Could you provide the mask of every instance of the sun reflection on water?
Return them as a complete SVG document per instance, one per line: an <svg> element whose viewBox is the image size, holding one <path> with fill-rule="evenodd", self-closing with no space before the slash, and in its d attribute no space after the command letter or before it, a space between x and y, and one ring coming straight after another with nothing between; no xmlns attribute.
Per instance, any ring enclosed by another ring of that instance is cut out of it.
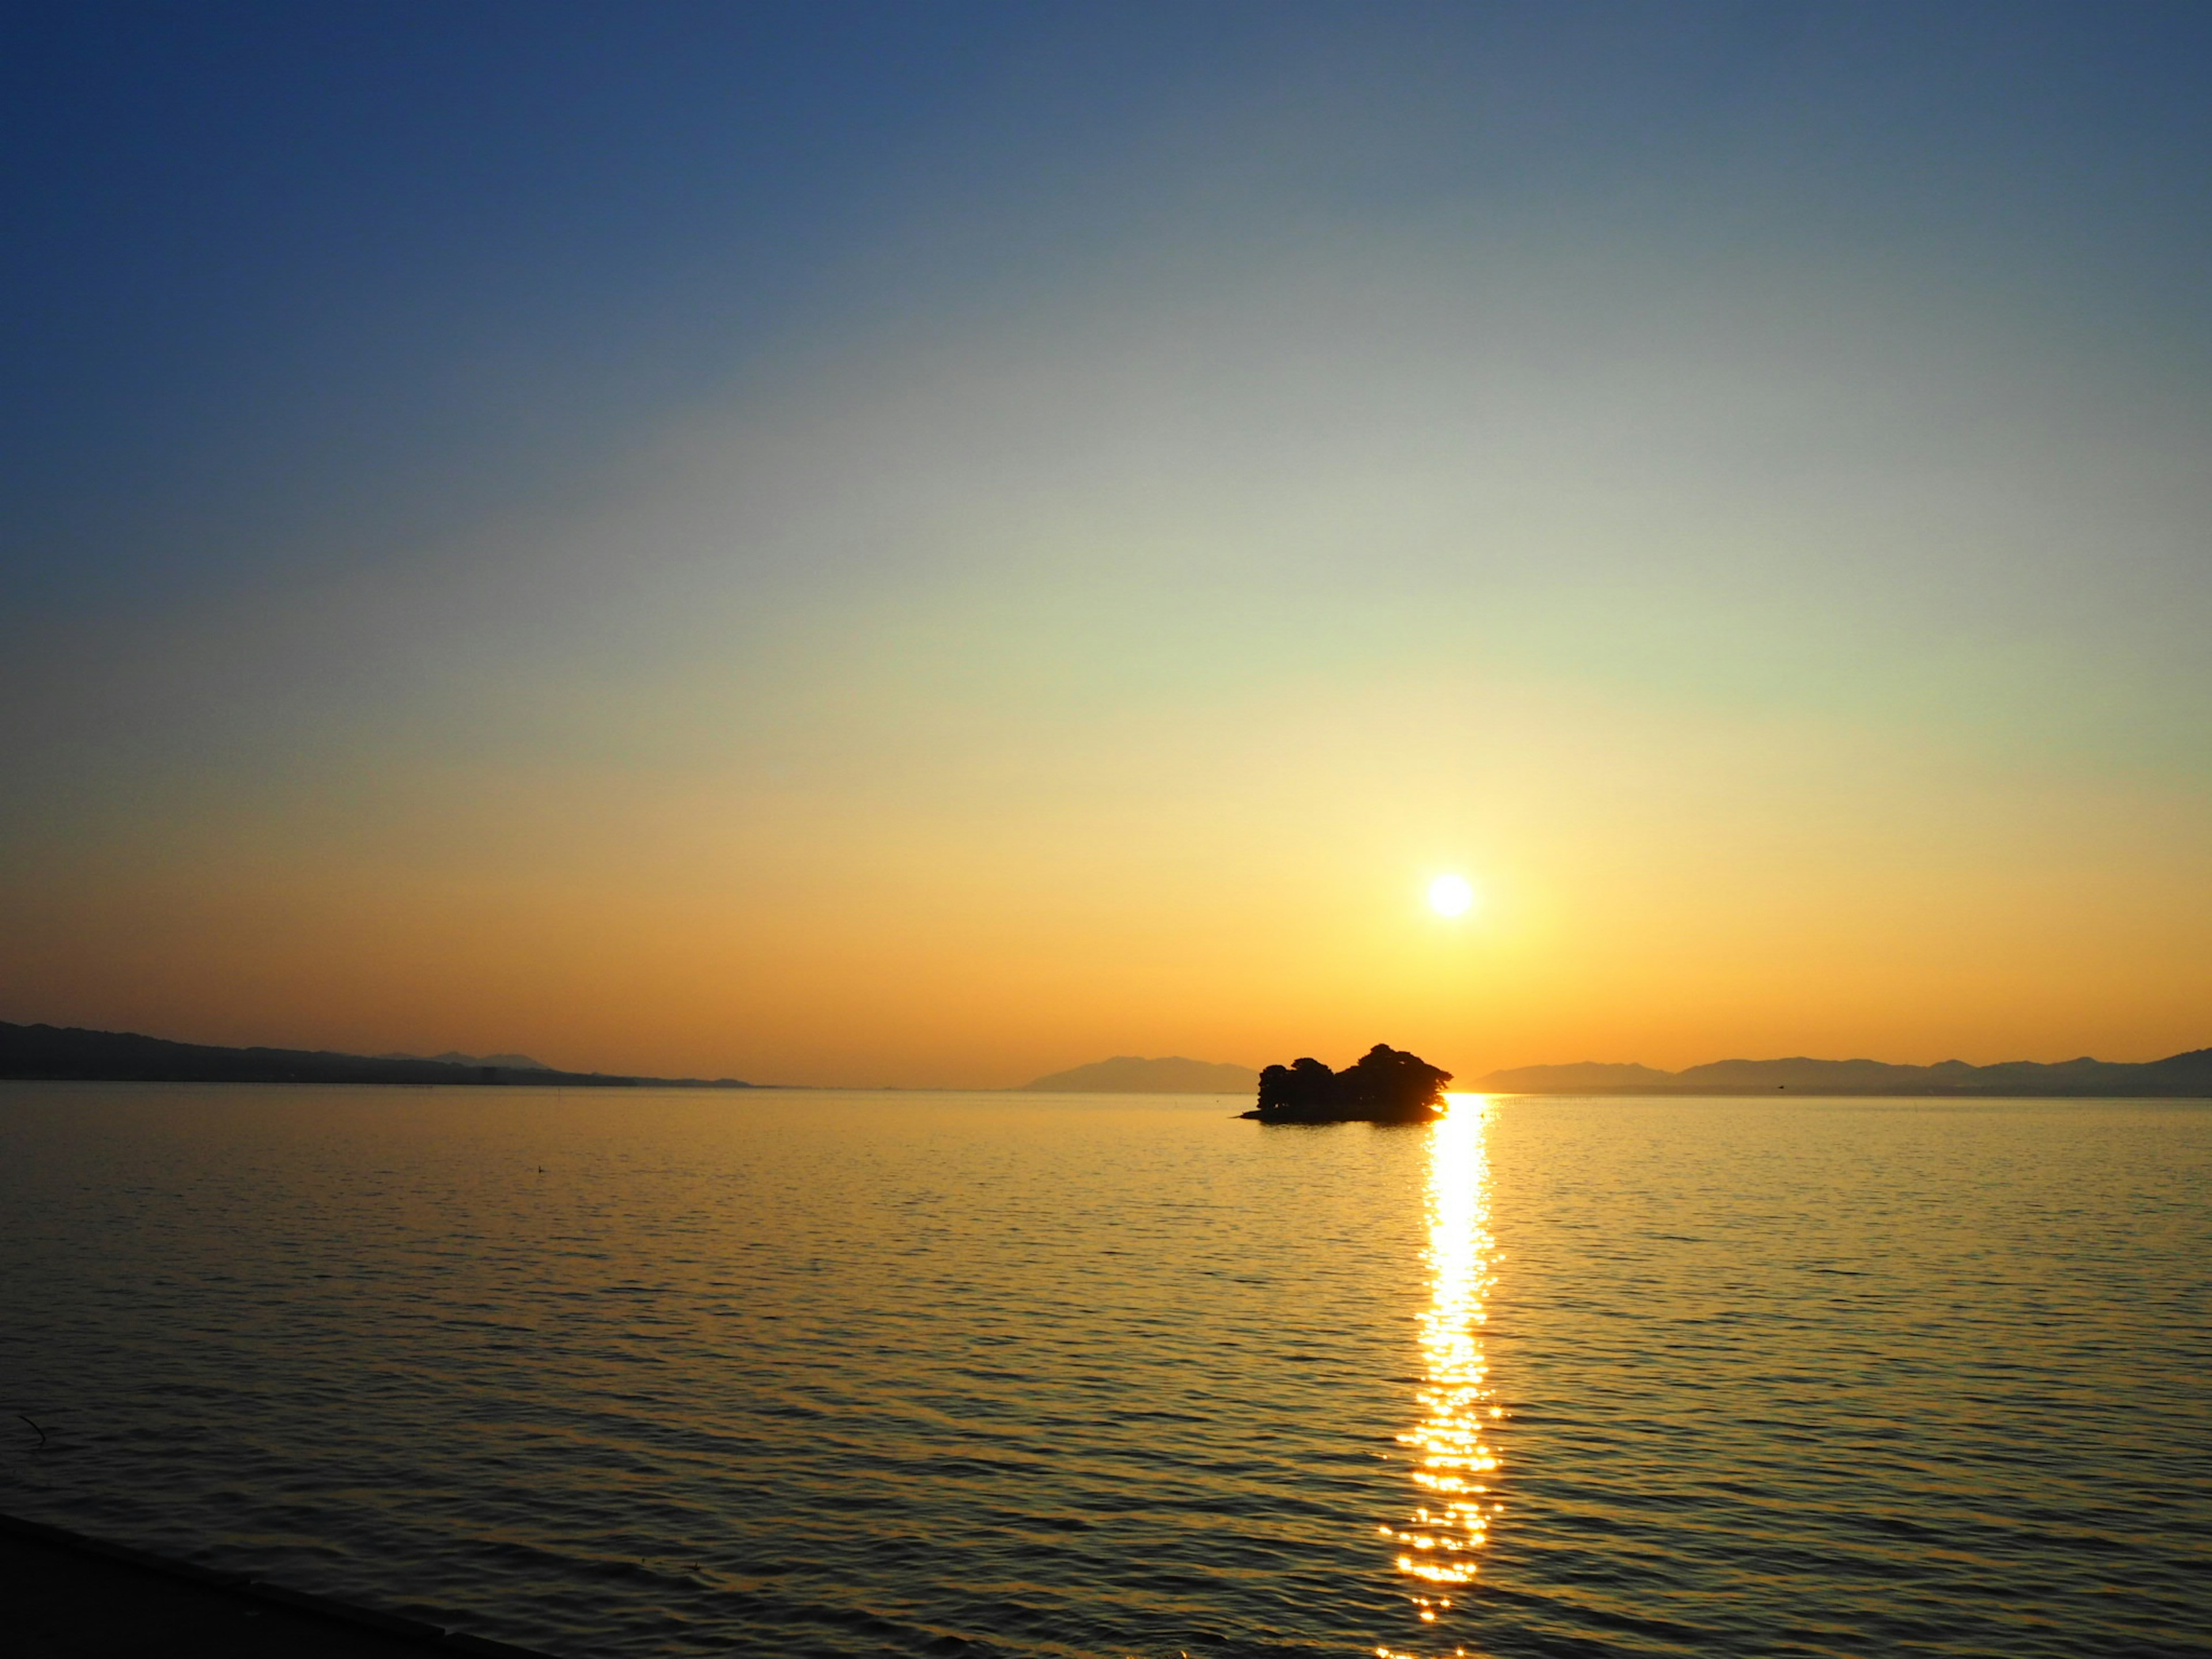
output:
<svg viewBox="0 0 2212 1659"><path fill-rule="evenodd" d="M1399 1440L1415 1451L1411 1478L1418 1489L1417 1506L1401 1524L1381 1529L1400 1547L1395 1568L1407 1579L1416 1613L1425 1623L1434 1624L1452 1607L1455 1593L1474 1582L1490 1525L1503 1507L1495 1494L1498 1460L1484 1435L1503 1413L1490 1383L1482 1334L1495 1251L1490 1224L1490 1183L1486 1136L1491 1102L1481 1095L1450 1095L1448 1113L1431 1127L1426 1258L1431 1296L1419 1325L1424 1364L1420 1421ZM1380 1659L1411 1659L1379 1646Z"/></svg>

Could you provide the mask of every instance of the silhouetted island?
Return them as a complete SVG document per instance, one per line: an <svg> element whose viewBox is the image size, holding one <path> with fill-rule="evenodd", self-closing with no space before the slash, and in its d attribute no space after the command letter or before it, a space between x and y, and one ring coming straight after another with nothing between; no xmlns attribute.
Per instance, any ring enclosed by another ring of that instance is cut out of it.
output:
<svg viewBox="0 0 2212 1659"><path fill-rule="evenodd" d="M1301 1057L1290 1066L1269 1066L1260 1073L1257 1109L1241 1115L1267 1123L1316 1124L1345 1121L1406 1123L1429 1121L1443 1112L1443 1086L1453 1075L1411 1054L1379 1043L1352 1066L1337 1073L1312 1057Z"/></svg>

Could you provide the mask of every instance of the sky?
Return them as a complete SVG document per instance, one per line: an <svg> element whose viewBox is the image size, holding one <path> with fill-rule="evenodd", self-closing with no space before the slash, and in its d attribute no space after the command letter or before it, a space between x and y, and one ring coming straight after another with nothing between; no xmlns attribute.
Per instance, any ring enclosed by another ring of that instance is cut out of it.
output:
<svg viewBox="0 0 2212 1659"><path fill-rule="evenodd" d="M351 1052L521 1051L570 1068L846 1085L996 1086L1116 1053L1342 1063L1383 1040L1459 1072L1594 1059L1676 1066L1729 1056L2147 1060L2212 1041L2212 12L2195 3L838 4L70 4L0 8L0 1018ZM1448 872L1482 896L1456 920L1423 901Z"/></svg>

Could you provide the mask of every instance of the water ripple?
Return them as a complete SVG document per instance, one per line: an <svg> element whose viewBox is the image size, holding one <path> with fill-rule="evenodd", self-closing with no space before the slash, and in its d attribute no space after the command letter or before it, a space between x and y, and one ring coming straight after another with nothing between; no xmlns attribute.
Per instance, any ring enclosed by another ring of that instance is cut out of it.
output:
<svg viewBox="0 0 2212 1659"><path fill-rule="evenodd" d="M2212 1620L2212 1451L2203 1378L2212 1374L2212 1115L2194 1105L1498 1100L1430 1129L1261 1129L1205 1101L4 1085L0 1096L0 1413L26 1412L49 1436L0 1449L0 1507L573 1656L967 1654L1112 1659L1279 1655L2203 1655Z"/></svg>

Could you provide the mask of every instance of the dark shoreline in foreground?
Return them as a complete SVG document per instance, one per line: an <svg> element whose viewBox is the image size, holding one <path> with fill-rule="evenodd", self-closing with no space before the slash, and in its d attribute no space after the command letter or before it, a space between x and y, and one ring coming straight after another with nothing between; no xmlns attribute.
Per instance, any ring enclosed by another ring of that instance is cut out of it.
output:
<svg viewBox="0 0 2212 1659"><path fill-rule="evenodd" d="M441 1626L154 1555L28 1520L0 1515L0 1597L25 1659L93 1659L102 1656L159 1654L165 1659L422 1659L430 1655L473 1656L475 1659L549 1659L543 1653Z"/></svg>

